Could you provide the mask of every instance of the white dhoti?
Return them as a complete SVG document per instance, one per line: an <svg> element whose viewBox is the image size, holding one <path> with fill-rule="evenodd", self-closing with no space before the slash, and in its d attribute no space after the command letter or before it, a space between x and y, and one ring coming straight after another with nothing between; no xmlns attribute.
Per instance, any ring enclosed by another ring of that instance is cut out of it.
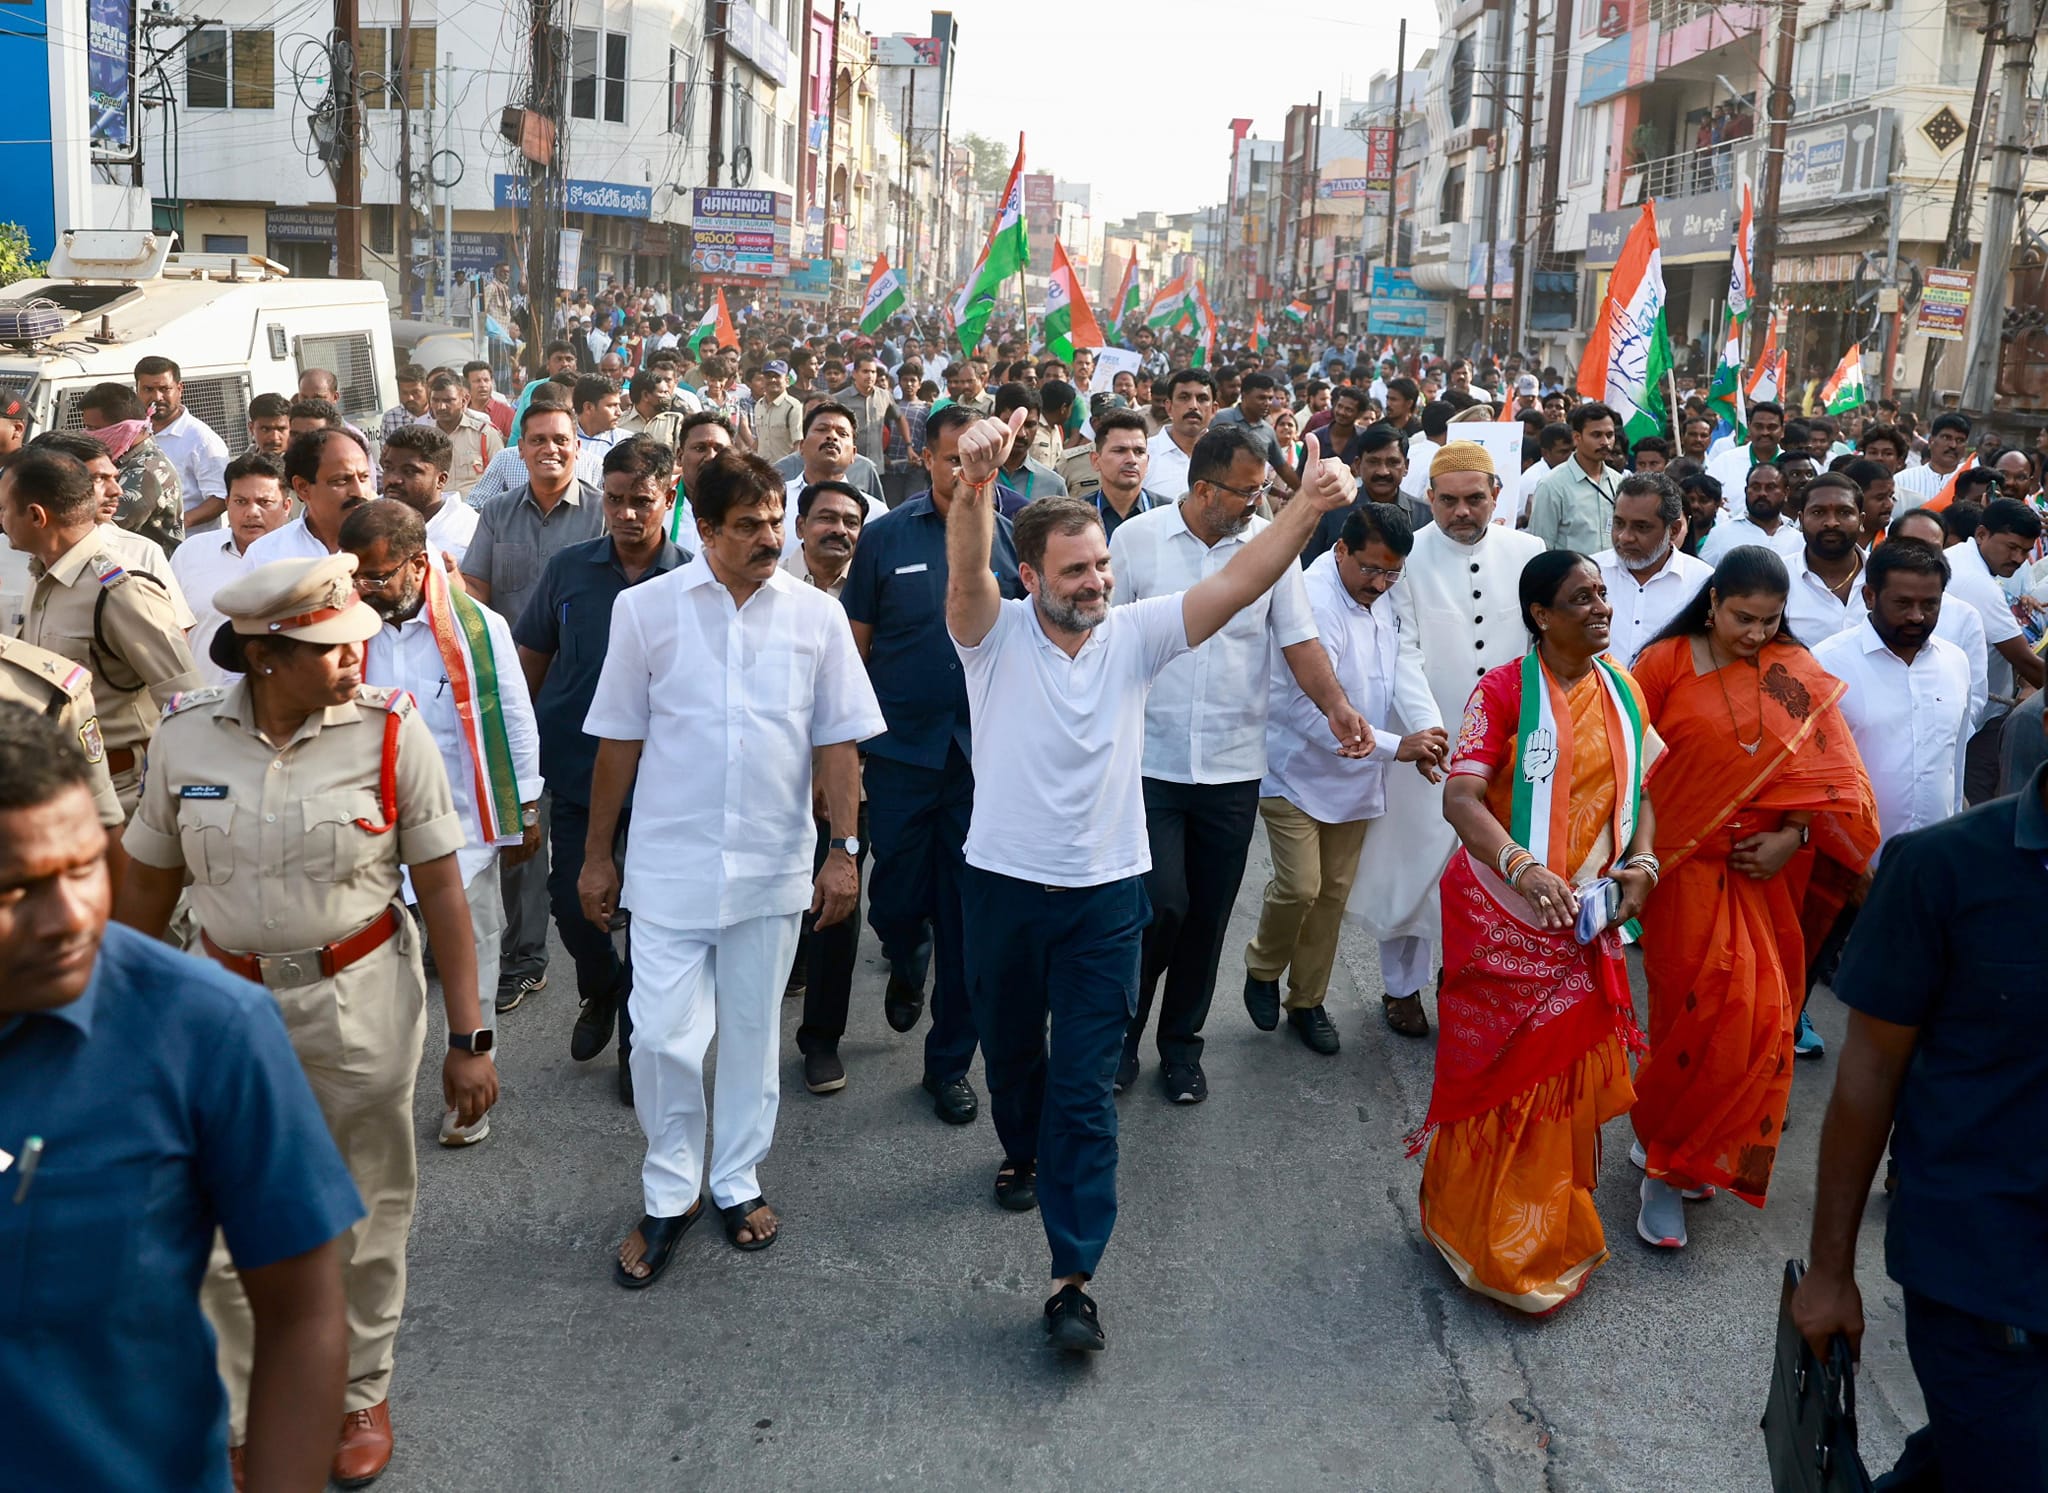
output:
<svg viewBox="0 0 2048 1493"><path fill-rule="evenodd" d="M1367 837L1346 909L1346 918L1378 940L1421 939L1433 945L1441 943L1438 884L1456 844L1456 836L1442 815L1443 788L1410 769L1387 775L1386 810ZM1389 989L1390 994L1413 993Z"/></svg>

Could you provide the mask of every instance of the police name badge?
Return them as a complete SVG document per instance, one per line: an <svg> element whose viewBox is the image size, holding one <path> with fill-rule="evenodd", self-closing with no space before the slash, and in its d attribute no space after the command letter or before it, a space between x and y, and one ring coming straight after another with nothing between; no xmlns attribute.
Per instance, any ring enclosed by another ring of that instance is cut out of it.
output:
<svg viewBox="0 0 2048 1493"><path fill-rule="evenodd" d="M187 784L178 789L180 799L199 800L226 800L229 795L228 785L208 784Z"/></svg>

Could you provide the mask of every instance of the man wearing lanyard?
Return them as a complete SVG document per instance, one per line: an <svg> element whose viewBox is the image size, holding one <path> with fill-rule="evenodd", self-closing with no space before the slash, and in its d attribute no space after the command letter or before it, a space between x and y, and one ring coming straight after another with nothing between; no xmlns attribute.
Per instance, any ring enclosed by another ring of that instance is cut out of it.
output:
<svg viewBox="0 0 2048 1493"><path fill-rule="evenodd" d="M993 401L993 418L1007 421L1013 411L1024 411L1022 434L1008 454L998 477L997 503L1001 514L1013 518L1026 504L1043 498L1067 496L1066 485L1054 470L1030 455L1030 448L1043 420L1041 399L1036 391L1017 381L998 386Z"/></svg>
<svg viewBox="0 0 2048 1493"><path fill-rule="evenodd" d="M1119 410L1105 414L1095 422L1095 442L1088 458L1099 480L1099 489L1085 500L1092 502L1101 518L1106 536L1114 536L1121 523L1135 516L1166 505L1170 502L1143 488L1149 465L1148 426L1143 416L1132 410Z"/></svg>
<svg viewBox="0 0 2048 1493"><path fill-rule="evenodd" d="M684 417L675 451L675 482L672 507L664 518L669 541L690 548L695 537L695 518L688 494L700 470L719 453L733 447L732 428L728 417L719 411L703 410Z"/></svg>

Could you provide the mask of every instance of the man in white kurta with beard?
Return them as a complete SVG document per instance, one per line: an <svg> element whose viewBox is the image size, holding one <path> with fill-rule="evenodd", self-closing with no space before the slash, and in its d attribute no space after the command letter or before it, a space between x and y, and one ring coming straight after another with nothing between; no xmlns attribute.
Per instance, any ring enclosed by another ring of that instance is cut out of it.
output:
<svg viewBox="0 0 2048 1493"><path fill-rule="evenodd" d="M1418 530L1401 582L1392 590L1403 652L1415 651L1444 721L1460 720L1475 684L1488 670L1521 657L1529 643L1519 603L1519 581L1524 565L1546 549L1541 539L1491 521L1500 487L1491 456L1475 442L1452 440L1435 453L1427 476L1432 523ZM1440 942L1438 883L1457 841L1442 813L1443 787L1411 772L1388 776L1385 813L1366 843L1346 914L1379 940L1386 1022L1397 1034L1421 1038L1430 1032L1420 993L1433 974L1433 946ZM1405 734L1429 723L1398 720L1389 729Z"/></svg>

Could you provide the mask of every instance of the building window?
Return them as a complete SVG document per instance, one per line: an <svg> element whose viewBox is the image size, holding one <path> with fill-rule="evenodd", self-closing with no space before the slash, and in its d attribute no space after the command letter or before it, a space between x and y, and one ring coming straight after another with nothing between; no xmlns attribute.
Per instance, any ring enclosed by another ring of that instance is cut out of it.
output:
<svg viewBox="0 0 2048 1493"><path fill-rule="evenodd" d="M1588 105L1575 110L1570 168L1570 179L1573 185L1586 183L1591 177L1598 142L1605 132L1605 122L1602 108L1598 105Z"/></svg>
<svg viewBox="0 0 2048 1493"><path fill-rule="evenodd" d="M783 165L782 174L785 180L795 182L797 175L796 129L794 122L783 122Z"/></svg>
<svg viewBox="0 0 2048 1493"><path fill-rule="evenodd" d="M275 102L275 46L273 32L266 28L234 29L207 27L197 31L187 49L186 76L187 108L272 109Z"/></svg>
<svg viewBox="0 0 2048 1493"><path fill-rule="evenodd" d="M249 251L249 240L247 235L203 234L202 239L203 251L210 254L247 255Z"/></svg>
<svg viewBox="0 0 2048 1493"><path fill-rule="evenodd" d="M368 245L372 252L388 256L395 253L395 223L396 213L393 206L386 204L372 204L367 207L368 227Z"/></svg>
<svg viewBox="0 0 2048 1493"><path fill-rule="evenodd" d="M1795 115L1818 111L1865 97L1891 86L1896 78L1899 37L1899 19L1887 10L1852 10L1836 14L1806 30L1796 51L1793 83Z"/></svg>
<svg viewBox="0 0 2048 1493"><path fill-rule="evenodd" d="M434 85L437 50L437 31L433 25L414 25L409 34L400 28L368 28L359 32L357 68L365 108L398 109L402 90L405 106L412 110L432 109L436 104Z"/></svg>
<svg viewBox="0 0 2048 1493"><path fill-rule="evenodd" d="M626 119L627 37L621 33L604 32L591 28L576 28L572 34L570 109L571 117L621 123Z"/></svg>
<svg viewBox="0 0 2048 1493"><path fill-rule="evenodd" d="M607 122L624 123L626 118L627 40L624 33L606 33L605 40L603 89L603 117Z"/></svg>
<svg viewBox="0 0 2048 1493"><path fill-rule="evenodd" d="M1474 38L1468 34L1457 41L1451 60L1446 102L1451 125L1455 128L1464 128L1470 117L1473 91L1476 47Z"/></svg>
<svg viewBox="0 0 2048 1493"><path fill-rule="evenodd" d="M1466 167L1459 165L1446 168L1439 202L1438 223L1446 225L1461 221L1465 218L1465 201Z"/></svg>

